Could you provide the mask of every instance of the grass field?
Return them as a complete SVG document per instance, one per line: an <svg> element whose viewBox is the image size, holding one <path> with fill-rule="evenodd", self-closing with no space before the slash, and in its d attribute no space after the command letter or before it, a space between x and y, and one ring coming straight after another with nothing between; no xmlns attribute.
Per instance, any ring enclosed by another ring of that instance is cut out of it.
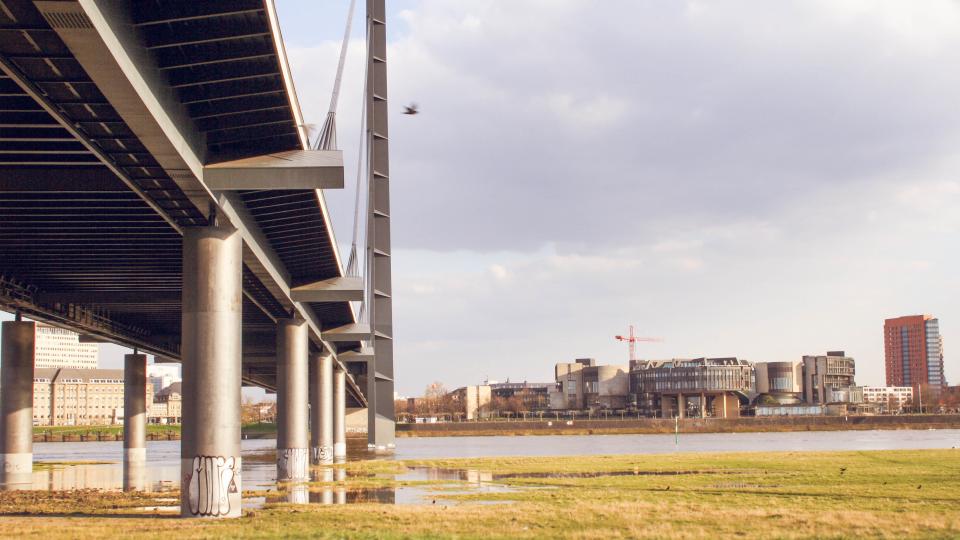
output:
<svg viewBox="0 0 960 540"><path fill-rule="evenodd" d="M103 435L121 435L123 432L123 425L107 425L103 426L36 426L32 429L35 435L49 434L52 435L95 435L99 433ZM181 429L179 425L146 424L147 434L156 434L179 433Z"/></svg>
<svg viewBox="0 0 960 540"><path fill-rule="evenodd" d="M100 434L110 436L123 434L123 425L104 425L100 426L34 426L33 431L36 436L45 434L57 436L62 435L93 435ZM262 424L248 424L241 427L244 434L270 435L276 436L276 424ZM162 425L158 424L147 424L147 433L161 435L181 433L181 426L177 424Z"/></svg>
<svg viewBox="0 0 960 540"><path fill-rule="evenodd" d="M0 536L96 538L119 535L158 538L242 537L247 538L690 538L745 537L764 538L960 538L960 450L876 452L698 454L553 458L508 458L397 462L372 461L349 464L347 480L339 484L348 490L400 484L390 475L407 467L492 471L494 482L515 488L511 492L449 494L450 482L436 483L443 503L408 505L353 504L342 506L272 504L231 521L181 520L136 509L148 505L170 505L170 493L154 496L96 492L51 493L21 492L0 493ZM331 484L313 484L310 489L321 490Z"/></svg>

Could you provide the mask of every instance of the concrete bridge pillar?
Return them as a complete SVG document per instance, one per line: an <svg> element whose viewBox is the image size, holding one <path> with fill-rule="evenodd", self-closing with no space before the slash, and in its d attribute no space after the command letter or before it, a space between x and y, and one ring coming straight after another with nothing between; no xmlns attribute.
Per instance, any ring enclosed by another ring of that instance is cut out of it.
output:
<svg viewBox="0 0 960 540"><path fill-rule="evenodd" d="M0 437L0 485L7 489L28 488L32 485L32 455L33 427L32 414L36 324L32 322L19 321L19 316L17 321L3 322L0 332L0 355L2 359L0 366Z"/></svg>
<svg viewBox="0 0 960 540"><path fill-rule="evenodd" d="M183 272L181 353L183 374L181 464L181 515L185 517L239 517L241 513L241 456L240 452L241 394L242 238L234 227L212 225L185 229L183 239Z"/></svg>
<svg viewBox="0 0 960 540"><path fill-rule="evenodd" d="M278 320L277 337L277 481L305 480L309 479L308 443L308 361L309 351L308 328L305 322L292 319Z"/></svg>
<svg viewBox="0 0 960 540"><path fill-rule="evenodd" d="M314 393L313 414L311 420L311 433L312 463L316 465L329 464L333 463L333 408L334 404L333 377L333 357L327 353L313 356L314 371L311 383L314 387Z"/></svg>
<svg viewBox="0 0 960 540"><path fill-rule="evenodd" d="M123 462L124 467L123 486L125 491L146 489L146 432L147 414L146 391L146 366L147 358L145 354L127 354L124 358L125 362L124 377L124 422L123 447L124 451Z"/></svg>
<svg viewBox="0 0 960 540"><path fill-rule="evenodd" d="M344 370L337 368L334 373L333 390L333 456L334 462L340 463L346 461L346 374Z"/></svg>

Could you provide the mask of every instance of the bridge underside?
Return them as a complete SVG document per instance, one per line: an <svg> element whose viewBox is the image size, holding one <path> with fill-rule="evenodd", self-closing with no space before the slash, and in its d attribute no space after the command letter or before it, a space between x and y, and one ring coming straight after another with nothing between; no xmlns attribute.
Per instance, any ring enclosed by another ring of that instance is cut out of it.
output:
<svg viewBox="0 0 960 540"><path fill-rule="evenodd" d="M303 188L210 190L203 181L202 167L271 153L304 151L302 123L269 14L270 4L261 0L193 2L87 2L102 19L85 12L78 3L2 0L0 17L0 307L98 339L138 348L172 362L180 360L183 268L183 229L208 224L212 207L244 232L242 282L243 382L273 390L277 389L277 320L297 316L311 323L310 349L338 354L360 350L360 341L325 342L320 332L357 322L348 301L294 302L289 289L343 276L320 190ZM365 406L365 362L349 363L347 406ZM127 33L116 32L117 44L103 39L103 26L123 24ZM135 57L137 72L120 60L121 52ZM152 93L146 99L137 79Z"/></svg>

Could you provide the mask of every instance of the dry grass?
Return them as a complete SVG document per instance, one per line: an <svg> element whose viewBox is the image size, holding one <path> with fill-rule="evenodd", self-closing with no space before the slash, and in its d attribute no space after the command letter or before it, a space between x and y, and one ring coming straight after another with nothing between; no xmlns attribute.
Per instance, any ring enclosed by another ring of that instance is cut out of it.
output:
<svg viewBox="0 0 960 540"><path fill-rule="evenodd" d="M519 488L519 492L442 496L464 504L309 506L272 505L232 521L158 519L134 508L152 504L148 497L117 494L34 494L26 497L8 492L0 496L0 536L96 538L118 536L196 538L221 537L268 538L707 538L727 537L814 538L947 538L960 536L960 450L935 451L706 454L548 458L514 458L443 460L400 463L380 461L349 465L353 473L402 471L405 465L490 471L498 482ZM34 515L10 515L26 509ZM469 504L477 500L504 504Z"/></svg>

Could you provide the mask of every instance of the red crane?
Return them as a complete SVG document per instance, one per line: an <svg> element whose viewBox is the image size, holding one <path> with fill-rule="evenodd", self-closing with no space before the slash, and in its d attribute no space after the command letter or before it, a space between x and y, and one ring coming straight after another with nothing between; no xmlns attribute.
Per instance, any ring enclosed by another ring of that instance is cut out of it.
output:
<svg viewBox="0 0 960 540"><path fill-rule="evenodd" d="M664 341L660 338L652 337L640 337L635 335L635 329L633 325L629 325L629 335L627 336L618 335L614 338L619 341L626 341L629 345L629 358L631 362L637 360L636 355L636 342L659 342Z"/></svg>

